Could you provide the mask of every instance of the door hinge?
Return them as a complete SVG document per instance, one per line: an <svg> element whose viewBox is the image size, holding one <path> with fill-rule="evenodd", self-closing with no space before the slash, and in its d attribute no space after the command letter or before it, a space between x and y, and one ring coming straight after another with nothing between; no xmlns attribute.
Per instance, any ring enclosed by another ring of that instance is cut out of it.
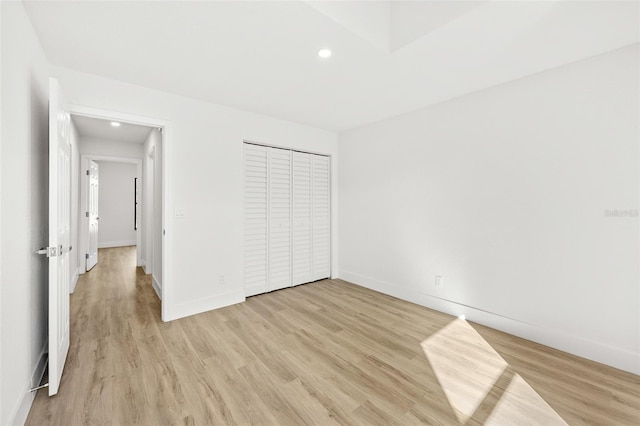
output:
<svg viewBox="0 0 640 426"><path fill-rule="evenodd" d="M34 252L37 254L42 255L46 255L47 257L48 258L57 256L58 252L56 247L44 247Z"/></svg>
<svg viewBox="0 0 640 426"><path fill-rule="evenodd" d="M87 210L86 215L87 219L89 217L89 213Z"/></svg>
<svg viewBox="0 0 640 426"><path fill-rule="evenodd" d="M90 171L88 170L86 170L86 175L89 176L90 175Z"/></svg>
<svg viewBox="0 0 640 426"><path fill-rule="evenodd" d="M89 253L85 254L85 259L87 259L88 261L89 257L89 254L87 254Z"/></svg>

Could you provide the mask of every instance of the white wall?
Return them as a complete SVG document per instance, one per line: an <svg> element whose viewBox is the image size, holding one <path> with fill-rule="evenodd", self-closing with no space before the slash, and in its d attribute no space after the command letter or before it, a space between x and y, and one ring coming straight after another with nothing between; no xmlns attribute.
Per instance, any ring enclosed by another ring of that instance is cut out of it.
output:
<svg viewBox="0 0 640 426"><path fill-rule="evenodd" d="M470 95L340 135L340 276L359 284L455 314L465 314L474 320L639 374L640 317L638 220L639 182L639 53L636 45ZM606 217L605 210L634 210L636 217ZM438 290L434 285L435 275L444 276L444 287Z"/></svg>
<svg viewBox="0 0 640 426"><path fill-rule="evenodd" d="M151 230L153 234L153 284L158 294L162 294L162 223L162 136L158 130L154 130L151 134L156 136L153 139L153 174L152 178L153 198L153 220Z"/></svg>
<svg viewBox="0 0 640 426"><path fill-rule="evenodd" d="M159 135L155 140L155 153L153 173L153 226L152 230L153 234L153 278L156 289L160 290L162 286L162 272L163 253L162 242L163 228L162 215L163 197L162 193L163 183L163 158L162 139ZM158 134L158 130L153 133Z"/></svg>
<svg viewBox="0 0 640 426"><path fill-rule="evenodd" d="M136 231L134 227L134 180L137 176L137 164L106 161L97 161L99 168L99 185L98 206L100 219L98 237L98 248L136 245Z"/></svg>
<svg viewBox="0 0 640 426"><path fill-rule="evenodd" d="M2 332L2 322L3 318L2 311L2 306L3 302L1 289L2 285L2 260L0 257L0 376L4 370L3 369L3 363L2 359L3 353L3 339L1 338ZM4 395L2 387L0 385L0 422L4 420L3 411ZM0 4L0 52L2 51L2 46L3 32L1 31L2 27L2 11L3 9ZM4 136L2 129L2 119L3 115L0 108L0 148L2 145L2 140ZM2 149L0 149L0 193L1 195L2 183L2 175L1 171L2 157ZM4 69L2 65L2 54L0 53L0 81L3 79ZM2 215L1 200L0 203L0 241L2 241ZM2 88L4 84L0 83L0 107L4 101ZM1 253L1 245L0 247L0 255Z"/></svg>
<svg viewBox="0 0 640 426"><path fill-rule="evenodd" d="M162 168L163 160L162 137L158 135L155 140L155 153L153 173L153 226L152 230L154 238L153 241L153 279L155 287L161 295L162 282L162 266L163 258L162 239L163 229L162 214L163 198L162 194L163 182ZM190 194L193 196L197 196L197 194ZM158 134L157 130L153 133Z"/></svg>
<svg viewBox="0 0 640 426"><path fill-rule="evenodd" d="M45 257L34 254L35 250L47 245L48 230L48 64L35 34L20 2L1 2L1 49L2 54L1 87L1 178L2 184L0 202L2 237L1 243L0 310L0 408L0 424L22 424L26 418L33 396L28 390L40 377L44 364L43 352L47 335L47 262Z"/></svg>
<svg viewBox="0 0 640 426"><path fill-rule="evenodd" d="M334 133L264 116L123 83L62 68L54 68L54 75L58 77L70 103L168 120L171 124L168 136L166 167L167 218L165 242L163 288L166 307L163 313L164 319L172 319L216 308L244 300L243 271L243 139L332 155L334 170L337 165L337 137ZM183 208L187 212L184 218L172 217L176 208ZM331 183L338 183L335 172ZM219 281L220 274L225 276L224 283ZM333 226L334 242L337 226Z"/></svg>
<svg viewBox="0 0 640 426"><path fill-rule="evenodd" d="M142 262L146 273L151 275L153 266L153 234L151 230L153 227L153 188L154 170L155 142L160 133L152 130L149 134L143 148L144 156L142 164L142 185L143 183L142 196L143 200L142 207L142 225L141 229L142 243Z"/></svg>
<svg viewBox="0 0 640 426"><path fill-rule="evenodd" d="M123 157L141 159L143 158L143 144L122 142L105 139L101 139L89 137L80 137L80 149L82 154Z"/></svg>

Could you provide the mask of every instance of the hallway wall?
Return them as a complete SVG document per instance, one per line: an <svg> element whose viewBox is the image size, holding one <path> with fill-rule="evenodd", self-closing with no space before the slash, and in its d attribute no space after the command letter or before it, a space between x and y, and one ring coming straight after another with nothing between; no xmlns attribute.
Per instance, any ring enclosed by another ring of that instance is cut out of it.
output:
<svg viewBox="0 0 640 426"><path fill-rule="evenodd" d="M143 145L138 143L121 142L107 139L88 137L81 137L80 144L80 149L82 154L86 154L123 157L141 159L143 158Z"/></svg>
<svg viewBox="0 0 640 426"><path fill-rule="evenodd" d="M136 245L136 231L134 227L134 181L137 175L137 165L133 163L123 163L108 161L97 161L99 168L99 190L98 205L100 221L99 221L98 244L99 248Z"/></svg>
<svg viewBox="0 0 640 426"><path fill-rule="evenodd" d="M157 129L153 129L149 134L143 148L144 156L142 167L143 184L142 195L144 201L142 211L142 256L145 273L153 275L152 280L153 286L159 298L162 298L162 133Z"/></svg>

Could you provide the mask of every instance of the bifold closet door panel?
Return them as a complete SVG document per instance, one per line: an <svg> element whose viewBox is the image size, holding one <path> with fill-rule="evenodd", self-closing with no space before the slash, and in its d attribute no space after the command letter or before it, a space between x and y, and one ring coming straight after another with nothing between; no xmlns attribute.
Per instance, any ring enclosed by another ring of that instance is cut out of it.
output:
<svg viewBox="0 0 640 426"><path fill-rule="evenodd" d="M244 272L245 290L247 296L268 292L268 162L268 148L260 146L244 144L245 174L245 261Z"/></svg>
<svg viewBox="0 0 640 426"><path fill-rule="evenodd" d="M312 155L307 153L293 152L293 226L292 230L293 234L292 267L292 284L295 285L306 283L312 281L312 177Z"/></svg>
<svg viewBox="0 0 640 426"><path fill-rule="evenodd" d="M245 173L245 295L250 296L330 277L331 256L330 157L250 144L244 145Z"/></svg>
<svg viewBox="0 0 640 426"><path fill-rule="evenodd" d="M330 199L331 195L330 186L330 157L316 155L312 155L312 264L312 281L331 277L330 246L331 248L331 216Z"/></svg>
<svg viewBox="0 0 640 426"><path fill-rule="evenodd" d="M269 234L268 241L269 263L269 275L268 290L271 291L292 286L291 267L292 235L291 231L292 211L292 171L291 150L269 148Z"/></svg>

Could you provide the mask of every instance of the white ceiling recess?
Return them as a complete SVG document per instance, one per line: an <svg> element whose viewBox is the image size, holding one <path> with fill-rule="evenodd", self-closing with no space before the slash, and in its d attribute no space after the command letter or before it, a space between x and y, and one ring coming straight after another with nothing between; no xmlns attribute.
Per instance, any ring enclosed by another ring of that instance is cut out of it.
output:
<svg viewBox="0 0 640 426"><path fill-rule="evenodd" d="M46 53L52 64L106 77L340 132L439 102L639 42L639 4L635 1L495 1L369 1L305 2L301 1L91 2L25 1L25 6ZM330 58L320 59L315 52L327 46L334 52Z"/></svg>
<svg viewBox="0 0 640 426"><path fill-rule="evenodd" d="M92 138L111 141L141 144L145 142L152 128L151 127L125 123L120 123L120 126L115 127L111 125L111 121L102 119L78 115L72 115L72 120L80 137Z"/></svg>

